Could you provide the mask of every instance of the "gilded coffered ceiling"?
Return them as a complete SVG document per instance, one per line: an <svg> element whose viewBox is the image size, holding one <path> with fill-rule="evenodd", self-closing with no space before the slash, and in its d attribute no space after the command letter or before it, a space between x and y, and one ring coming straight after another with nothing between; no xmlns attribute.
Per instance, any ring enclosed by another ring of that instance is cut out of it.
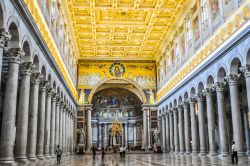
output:
<svg viewBox="0 0 250 166"><path fill-rule="evenodd" d="M174 23L183 10L187 7L188 0L66 0L70 14L79 50L79 59L140 59L138 60L154 59L158 51L161 44Z"/></svg>

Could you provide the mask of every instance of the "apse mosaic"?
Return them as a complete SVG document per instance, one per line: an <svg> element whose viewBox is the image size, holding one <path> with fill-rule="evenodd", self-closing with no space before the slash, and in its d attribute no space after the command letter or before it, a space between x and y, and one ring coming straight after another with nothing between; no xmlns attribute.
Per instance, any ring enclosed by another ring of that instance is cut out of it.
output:
<svg viewBox="0 0 250 166"><path fill-rule="evenodd" d="M139 116L141 115L141 104L142 104L139 98L133 93L127 90L120 88L108 88L110 89L105 89L98 92L94 95L93 100L93 110L92 115L93 117L104 118L126 118L130 117Z"/></svg>

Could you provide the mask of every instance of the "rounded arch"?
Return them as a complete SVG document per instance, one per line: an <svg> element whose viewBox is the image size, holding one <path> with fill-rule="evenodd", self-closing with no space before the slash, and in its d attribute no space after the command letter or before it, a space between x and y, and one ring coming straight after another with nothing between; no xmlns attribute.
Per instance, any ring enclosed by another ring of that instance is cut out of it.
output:
<svg viewBox="0 0 250 166"><path fill-rule="evenodd" d="M206 86L206 88L212 88L214 83L214 79L212 75L209 75L207 79Z"/></svg>
<svg viewBox="0 0 250 166"><path fill-rule="evenodd" d="M8 30L11 36L11 38L8 42L8 47L13 48L18 48L19 46L19 33L17 24L15 22L11 22L9 25Z"/></svg>
<svg viewBox="0 0 250 166"><path fill-rule="evenodd" d="M193 86L190 91L190 97L193 98L194 98L194 97L196 93L195 88Z"/></svg>
<svg viewBox="0 0 250 166"><path fill-rule="evenodd" d="M53 81L53 89L56 93L56 83L57 82Z"/></svg>
<svg viewBox="0 0 250 166"><path fill-rule="evenodd" d="M204 89L204 85L203 82L199 82L197 92L198 90L198 94L201 94L202 93Z"/></svg>
<svg viewBox="0 0 250 166"><path fill-rule="evenodd" d="M174 99L174 107L178 106L176 105L178 104L176 99Z"/></svg>
<svg viewBox="0 0 250 166"><path fill-rule="evenodd" d="M171 110L173 107L172 102L170 102L169 107Z"/></svg>
<svg viewBox="0 0 250 166"><path fill-rule="evenodd" d="M50 74L48 74L48 79L47 80L50 88L51 86L52 88L52 79Z"/></svg>
<svg viewBox="0 0 250 166"><path fill-rule="evenodd" d="M58 85L57 89L56 93L57 93L60 98L60 89Z"/></svg>
<svg viewBox="0 0 250 166"><path fill-rule="evenodd" d="M39 72L39 57L35 54L34 58L33 59L34 71Z"/></svg>
<svg viewBox="0 0 250 166"><path fill-rule="evenodd" d="M23 45L22 46L23 52L24 50L25 56L24 55L23 59L25 62L30 62L31 60L30 61L31 57L31 50L30 45L28 41L24 41Z"/></svg>
<svg viewBox="0 0 250 166"><path fill-rule="evenodd" d="M246 59L246 64L249 65L250 65L250 47L247 52Z"/></svg>
<svg viewBox="0 0 250 166"><path fill-rule="evenodd" d="M217 82L224 82L224 79L227 74L225 68L224 67L220 67L217 73Z"/></svg>
<svg viewBox="0 0 250 166"><path fill-rule="evenodd" d="M168 105L164 106L166 107L166 111L169 110Z"/></svg>
<svg viewBox="0 0 250 166"><path fill-rule="evenodd" d="M122 80L127 82L131 84L136 87L136 88L139 92L141 96L142 100L142 103L145 104L147 103L146 97L143 91L140 86L136 83L130 80L122 78L109 78L111 79L106 79L99 82L91 91L88 98L88 103L92 103L92 100L94 95L97 91L99 87L103 85L103 84L109 82L107 81L116 80Z"/></svg>
<svg viewBox="0 0 250 166"><path fill-rule="evenodd" d="M241 64L241 60L237 57L233 58L230 64L230 74L239 74L240 72L239 67L240 69L242 62Z"/></svg>
<svg viewBox="0 0 250 166"><path fill-rule="evenodd" d="M46 73L46 69L45 66L42 66L41 70L42 80L42 81L46 81L46 75L47 77Z"/></svg>
<svg viewBox="0 0 250 166"><path fill-rule="evenodd" d="M185 92L184 95L184 101L187 101L188 99L188 92Z"/></svg>
<svg viewBox="0 0 250 166"><path fill-rule="evenodd" d="M183 96L179 96L178 100L178 104L181 104L183 102L182 97Z"/></svg>

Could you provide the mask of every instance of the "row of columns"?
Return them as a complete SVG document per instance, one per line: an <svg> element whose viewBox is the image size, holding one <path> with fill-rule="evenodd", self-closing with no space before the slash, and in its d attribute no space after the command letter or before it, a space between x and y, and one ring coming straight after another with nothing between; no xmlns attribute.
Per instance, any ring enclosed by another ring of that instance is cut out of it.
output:
<svg viewBox="0 0 250 166"><path fill-rule="evenodd" d="M228 138L229 132L227 128L227 122L225 106L225 102L224 89L225 83L214 83L214 87L206 89L204 93L196 95L195 98L189 98L188 102L184 102L176 107L168 110L164 113L162 113L161 130L162 140L162 149L167 152L177 153L196 154L205 155L209 152L210 156L217 155L217 150L215 138L215 116L214 118L215 111L213 105L217 103L218 121L219 135L220 157L228 156L230 150ZM234 75L230 75L225 78L228 81L230 94L232 124L233 130L233 141L235 141L239 155L243 155L245 153L245 149L243 139L243 135L245 135L246 145L246 152L250 151L249 122L247 112L243 113L244 124L242 122L238 90L238 76ZM250 81L249 66L242 68L242 72L244 73L246 81L247 92L248 108L250 108ZM207 113L207 118L208 138L206 138L205 114ZM214 104L213 98L215 94L218 102ZM206 101L206 112L204 106ZM208 139L208 147L207 146L206 139ZM243 128L242 123L244 126L244 134L243 132ZM197 103L197 111L195 106ZM190 125L191 127L191 134L190 131Z"/></svg>
<svg viewBox="0 0 250 166"><path fill-rule="evenodd" d="M12 48L7 51L7 55L9 58L9 63L8 74L5 91L3 116L1 129L0 150L0 163L12 163L16 160L26 161L28 159L33 160L37 158L42 159L45 157L54 157L56 145L63 147L64 152L73 152L74 132L74 122L75 116L72 112L50 87L46 81L41 81L40 74L34 72L32 63L22 61L22 57L24 56L24 52L19 48ZM18 82L19 66L20 68L21 80L20 84L19 95L18 94ZM2 54L0 58L2 60ZM16 106L18 102L18 107Z"/></svg>

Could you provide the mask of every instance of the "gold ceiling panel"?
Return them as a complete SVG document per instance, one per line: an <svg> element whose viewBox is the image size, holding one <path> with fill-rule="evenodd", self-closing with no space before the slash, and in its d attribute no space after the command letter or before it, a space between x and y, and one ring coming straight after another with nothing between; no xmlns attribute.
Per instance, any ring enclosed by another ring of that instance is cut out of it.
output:
<svg viewBox="0 0 250 166"><path fill-rule="evenodd" d="M129 57L132 59L154 59L165 36L173 23L175 23L177 17L188 5L189 1L183 0L65 0L64 2L68 5L79 50L80 59L96 59L100 58L113 59L117 57L120 59L126 59Z"/></svg>

